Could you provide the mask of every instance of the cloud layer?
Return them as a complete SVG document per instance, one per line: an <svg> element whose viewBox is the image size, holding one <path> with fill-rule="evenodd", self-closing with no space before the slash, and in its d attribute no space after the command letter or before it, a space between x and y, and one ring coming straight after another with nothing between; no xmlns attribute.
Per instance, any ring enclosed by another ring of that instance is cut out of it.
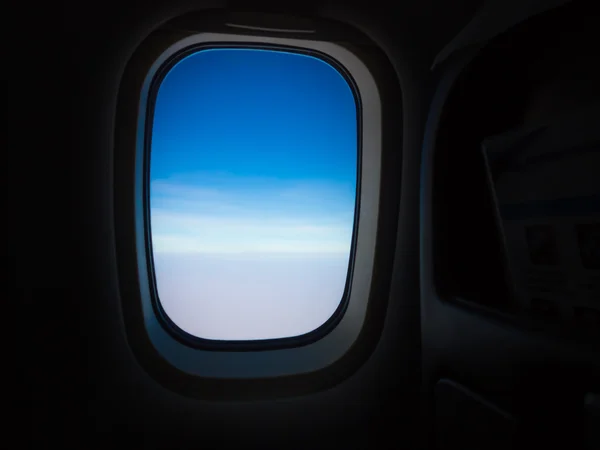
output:
<svg viewBox="0 0 600 450"><path fill-rule="evenodd" d="M307 184L281 183L268 189L249 182L244 186L227 190L186 185L163 181L154 181L151 185L151 221L153 248L155 252L228 253L252 252L303 253L336 253L348 255L352 233L354 206L335 187L313 186Z"/></svg>
<svg viewBox="0 0 600 450"><path fill-rule="evenodd" d="M243 255L171 254L155 254L155 267L160 301L168 316L183 330L195 336L215 340L253 340L282 338L304 334L321 326L335 311L342 299L349 260L340 255L282 255L251 253Z"/></svg>

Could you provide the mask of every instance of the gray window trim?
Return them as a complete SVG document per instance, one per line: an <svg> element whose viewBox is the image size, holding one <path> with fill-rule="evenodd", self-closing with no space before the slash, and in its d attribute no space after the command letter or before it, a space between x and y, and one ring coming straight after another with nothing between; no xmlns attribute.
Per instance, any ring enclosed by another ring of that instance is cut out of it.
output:
<svg viewBox="0 0 600 450"><path fill-rule="evenodd" d="M136 143L135 199L136 211L136 243L143 315L146 332L153 346L171 365L188 374L202 377L240 379L265 378L304 374L320 370L334 363L347 353L357 339L364 324L371 286L377 233L380 187L382 142L381 129L381 103L378 89L373 76L363 62L349 50L335 43L310 40L214 33L202 33L182 39L168 48L152 65L144 81L140 97ZM164 329L154 311L152 303L148 265L150 255L146 255L144 200L144 157L146 133L146 114L151 84L159 68L174 54L188 47L212 42L236 42L279 45L317 51L329 55L348 71L354 80L361 100L362 140L360 195L360 203L355 252L354 268L347 308L339 323L331 332L315 342L300 347L254 351L212 351L190 347L177 340Z"/></svg>

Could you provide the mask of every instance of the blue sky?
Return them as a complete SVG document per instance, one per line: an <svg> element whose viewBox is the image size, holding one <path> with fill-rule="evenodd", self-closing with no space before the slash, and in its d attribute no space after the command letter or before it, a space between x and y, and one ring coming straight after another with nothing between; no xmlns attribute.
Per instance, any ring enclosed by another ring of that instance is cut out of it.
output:
<svg viewBox="0 0 600 450"><path fill-rule="evenodd" d="M157 253L324 253L349 254L356 188L357 152L356 106L350 87L335 68L315 57L283 52L252 49L213 49L198 52L179 61L165 77L158 91L152 128L150 197L153 247Z"/></svg>
<svg viewBox="0 0 600 450"><path fill-rule="evenodd" d="M357 111L351 89L336 69L318 58L290 53L247 49L215 49L198 52L177 63L166 76L158 91L152 128L150 204L153 247L158 294L166 313L179 327L195 336L220 340L272 339L304 334L319 327L334 313L344 293L353 226L357 169Z"/></svg>

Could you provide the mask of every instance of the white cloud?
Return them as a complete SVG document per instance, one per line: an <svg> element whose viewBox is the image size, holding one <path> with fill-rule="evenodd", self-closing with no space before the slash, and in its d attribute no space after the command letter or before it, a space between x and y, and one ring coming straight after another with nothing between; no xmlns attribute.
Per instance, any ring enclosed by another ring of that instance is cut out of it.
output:
<svg viewBox="0 0 600 450"><path fill-rule="evenodd" d="M157 253L207 253L211 254L220 253L233 254L251 252L288 253L325 254L331 253L345 255L349 254L349 242L324 242L296 241L281 239L257 239L237 240L229 242L207 238L198 238L175 235L157 235L152 238L153 251Z"/></svg>
<svg viewBox="0 0 600 450"><path fill-rule="evenodd" d="M304 334L318 328L334 313L343 297L349 258L342 256L289 255L280 257L254 253L249 253L243 258L231 258L226 256L169 254L155 255L155 265L159 298L166 313L180 328L193 335L207 339L236 340L282 338Z"/></svg>
<svg viewBox="0 0 600 450"><path fill-rule="evenodd" d="M221 252L225 253L246 252L349 253L352 230L353 207L346 202L345 210L334 189L319 191L316 186L291 185L277 190L263 186L256 189L241 189L231 190L199 187L156 180L151 187L151 219L153 247L156 252Z"/></svg>

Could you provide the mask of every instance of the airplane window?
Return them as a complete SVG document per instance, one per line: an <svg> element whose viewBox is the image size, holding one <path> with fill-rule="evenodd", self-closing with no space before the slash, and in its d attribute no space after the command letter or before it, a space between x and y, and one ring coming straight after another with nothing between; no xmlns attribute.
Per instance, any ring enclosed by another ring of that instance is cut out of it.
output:
<svg viewBox="0 0 600 450"><path fill-rule="evenodd" d="M179 60L167 73L157 91L151 125L149 198L151 239L156 287L159 303L168 319L178 328L193 337L221 341L240 341L289 338L314 331L342 310L352 253L359 170L358 152L357 108L353 90L337 68L317 56L286 51L252 48L215 48L200 50Z"/></svg>

